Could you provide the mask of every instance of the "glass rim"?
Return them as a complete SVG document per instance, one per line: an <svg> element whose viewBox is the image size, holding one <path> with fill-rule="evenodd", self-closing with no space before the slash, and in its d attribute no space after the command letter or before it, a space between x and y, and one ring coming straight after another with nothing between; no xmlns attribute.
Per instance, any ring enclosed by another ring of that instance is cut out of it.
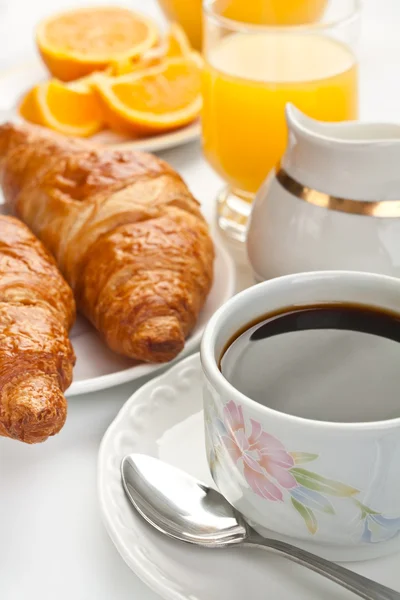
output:
<svg viewBox="0 0 400 600"><path fill-rule="evenodd" d="M212 20L217 24L230 30L242 33L246 32L289 33L305 33L322 32L334 29L351 24L359 19L362 10L363 0L352 0L353 6L349 13L339 18L324 22L310 23L295 25L267 25L243 22L225 17L217 13L212 7L217 0L203 0L202 5L203 15Z"/></svg>

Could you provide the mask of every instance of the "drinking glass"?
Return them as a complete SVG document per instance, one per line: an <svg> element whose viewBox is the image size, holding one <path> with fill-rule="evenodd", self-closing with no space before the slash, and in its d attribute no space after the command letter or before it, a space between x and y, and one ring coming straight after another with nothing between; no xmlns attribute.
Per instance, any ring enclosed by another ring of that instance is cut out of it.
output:
<svg viewBox="0 0 400 600"><path fill-rule="evenodd" d="M355 51L359 28L361 0L331 0L322 20L301 25L272 26L227 18L226 0L204 0L203 6L205 67L203 81L203 147L206 158L219 175L227 182L227 187L219 194L217 215L220 228L233 238L244 241L247 220L255 194L267 175L277 164L285 150L287 136L284 109L289 101L310 116L323 121L339 121L356 119L358 115L358 65Z"/></svg>
<svg viewBox="0 0 400 600"><path fill-rule="evenodd" d="M202 0L159 0L159 3L164 13L169 20L178 22L184 29L188 37L193 48L199 51L201 50L202 42Z"/></svg>
<svg viewBox="0 0 400 600"><path fill-rule="evenodd" d="M310 23L320 18L326 7L328 0L221 0L221 14L228 18L245 22L272 25L288 25ZM202 44L202 0L158 0L164 13L169 20L179 22L186 32L193 47L197 50L201 50Z"/></svg>

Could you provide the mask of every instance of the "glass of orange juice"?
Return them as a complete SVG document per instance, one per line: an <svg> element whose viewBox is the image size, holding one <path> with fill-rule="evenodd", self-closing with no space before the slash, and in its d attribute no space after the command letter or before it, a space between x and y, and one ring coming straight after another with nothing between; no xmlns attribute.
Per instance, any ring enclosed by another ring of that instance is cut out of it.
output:
<svg viewBox="0 0 400 600"><path fill-rule="evenodd" d="M271 25L285 25L310 23L321 17L329 0L224 0L221 4L221 14L228 18L244 22ZM197 50L201 50L202 42L202 0L159 0L159 4L168 19L179 22L186 32L193 47Z"/></svg>
<svg viewBox="0 0 400 600"><path fill-rule="evenodd" d="M276 166L284 152L287 140L287 130L285 120L285 104L290 102L312 117L325 121L355 120L358 115L358 68L355 50L360 23L361 0L331 0L324 20L301 25L269 26L226 18L226 0L204 0L204 53L206 62L203 79L203 147L205 155L212 166L227 183L227 187L219 194L217 215L220 228L235 239L244 240L247 220L254 195L270 171Z"/></svg>
<svg viewBox="0 0 400 600"><path fill-rule="evenodd" d="M200 51L202 46L202 0L158 0L161 7L164 13L169 20L178 22L182 26L186 33L193 48Z"/></svg>

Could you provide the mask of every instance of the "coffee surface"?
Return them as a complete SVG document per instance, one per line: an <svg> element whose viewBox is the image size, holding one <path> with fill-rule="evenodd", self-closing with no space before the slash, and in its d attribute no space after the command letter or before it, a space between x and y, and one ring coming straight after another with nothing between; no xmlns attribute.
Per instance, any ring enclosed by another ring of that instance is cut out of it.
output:
<svg viewBox="0 0 400 600"><path fill-rule="evenodd" d="M257 402L281 412L311 419L342 422L366 422L400 417L400 315L364 305L334 303L287 308L267 315L256 323L251 323L230 341L222 356L220 367L223 374L234 387Z"/></svg>

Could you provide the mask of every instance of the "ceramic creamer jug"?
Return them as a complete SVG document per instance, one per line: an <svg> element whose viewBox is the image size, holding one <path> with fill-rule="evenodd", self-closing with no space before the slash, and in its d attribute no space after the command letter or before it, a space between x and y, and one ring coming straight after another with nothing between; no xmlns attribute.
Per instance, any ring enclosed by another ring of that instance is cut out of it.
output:
<svg viewBox="0 0 400 600"><path fill-rule="evenodd" d="M366 271L400 277L400 125L356 122L327 123L313 120L289 104L285 110L289 132L288 146L282 161L270 175L259 191L254 202L247 232L247 250L256 281L298 272L321 270L349 270Z"/></svg>

